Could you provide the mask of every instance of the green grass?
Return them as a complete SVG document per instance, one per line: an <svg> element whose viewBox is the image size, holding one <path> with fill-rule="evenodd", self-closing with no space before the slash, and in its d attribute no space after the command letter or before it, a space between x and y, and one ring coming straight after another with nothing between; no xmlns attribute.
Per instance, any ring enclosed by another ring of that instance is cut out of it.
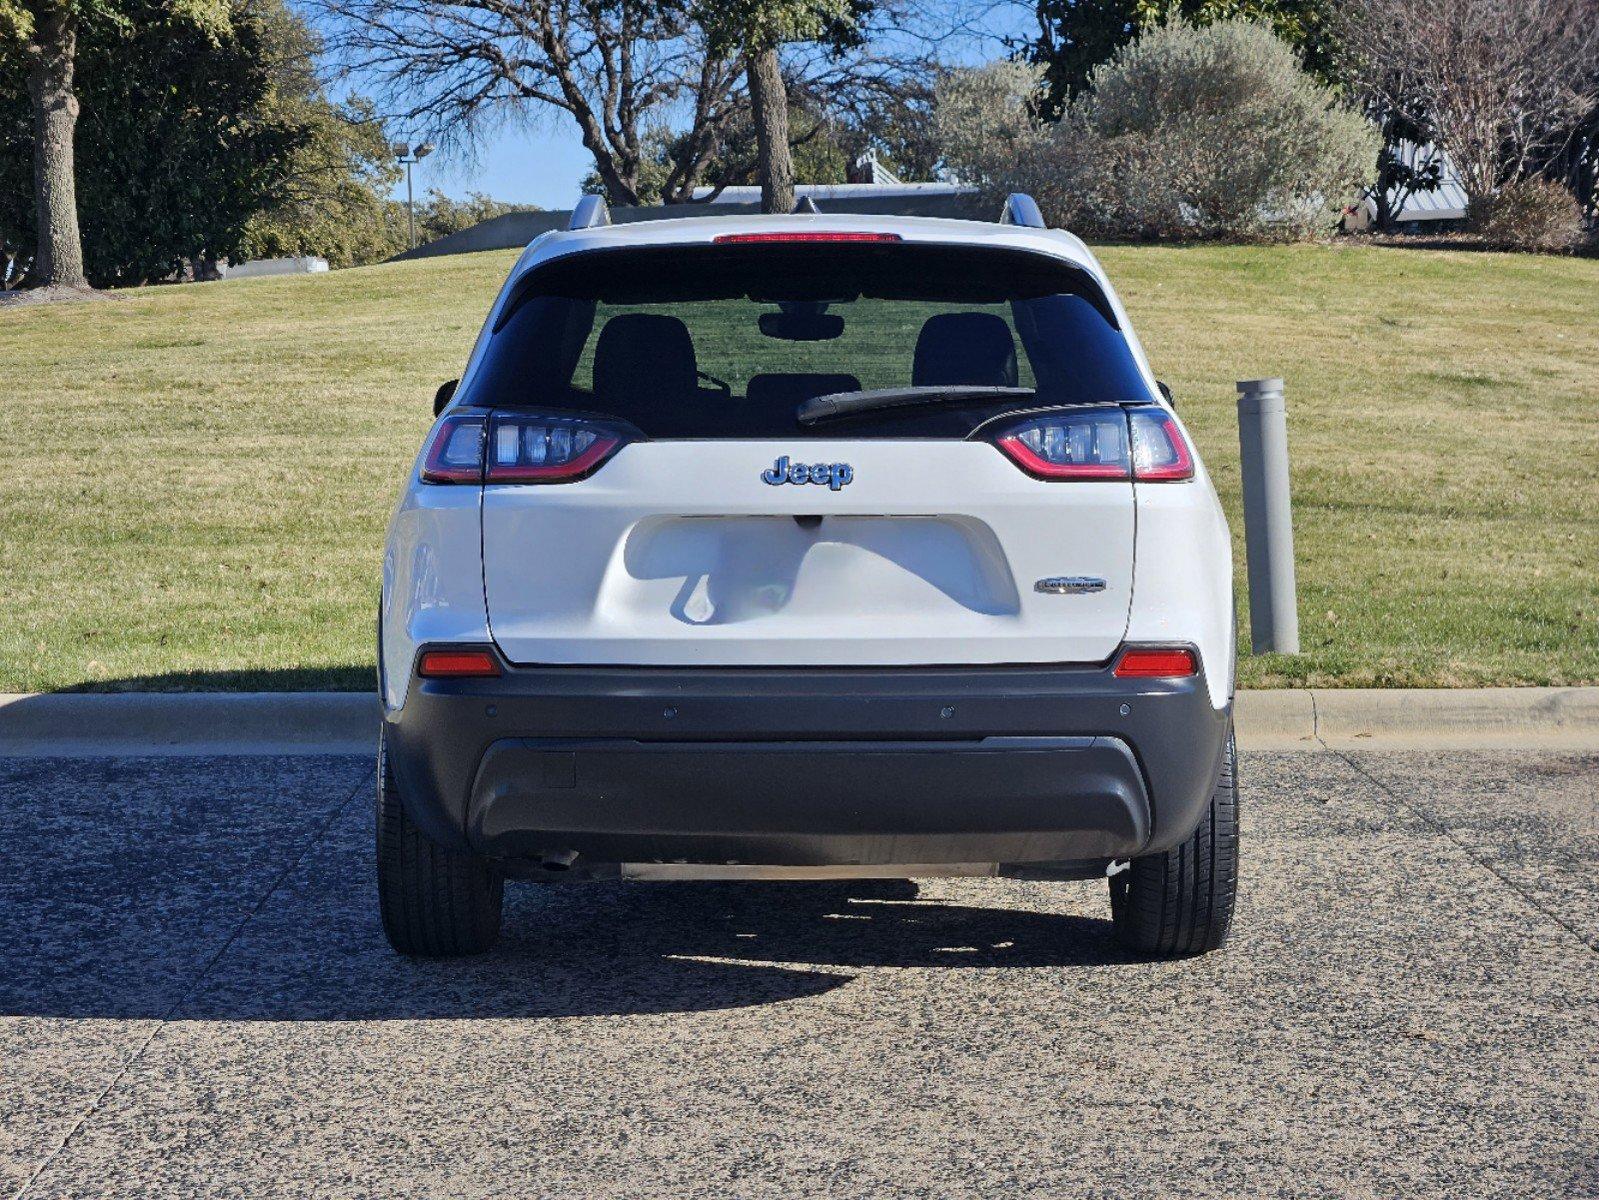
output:
<svg viewBox="0 0 1599 1200"><path fill-rule="evenodd" d="M0 310L0 356L7 383L0 416L6 459L0 474L0 691L92 687L368 687L383 528L402 473L429 422L431 385L456 374L513 255L500 253L383 266L322 276L154 289L111 302ZM1599 682L1599 261L1311 245L1290 248L1107 248L1103 253L1160 375L1172 385L1228 505L1243 591L1233 380L1281 373L1288 381L1304 655L1240 659L1246 686L1564 684Z"/></svg>

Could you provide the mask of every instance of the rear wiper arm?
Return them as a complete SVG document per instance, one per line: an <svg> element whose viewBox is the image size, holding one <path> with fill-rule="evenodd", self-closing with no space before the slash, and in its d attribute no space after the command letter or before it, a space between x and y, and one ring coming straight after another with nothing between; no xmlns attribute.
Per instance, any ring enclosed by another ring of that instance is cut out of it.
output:
<svg viewBox="0 0 1599 1200"><path fill-rule="evenodd" d="M906 406L935 404L958 400L1029 399L1036 395L1035 389L1023 387L971 385L930 385L831 393L806 399L798 408L796 415L799 424L806 425L858 413Z"/></svg>

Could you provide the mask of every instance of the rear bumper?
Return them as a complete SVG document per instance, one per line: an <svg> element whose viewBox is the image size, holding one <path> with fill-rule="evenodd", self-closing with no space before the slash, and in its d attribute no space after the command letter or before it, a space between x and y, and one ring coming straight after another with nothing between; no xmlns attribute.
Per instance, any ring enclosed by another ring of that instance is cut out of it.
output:
<svg viewBox="0 0 1599 1200"><path fill-rule="evenodd" d="M1155 852L1183 841L1198 823L1213 787L1231 713L1211 707L1202 676L1184 680L1118 680L1106 668L988 667L799 669L508 667L497 680L412 680L405 705L386 722L389 752L408 810L429 836L443 844L509 860L576 859L574 866L647 862L752 863L796 866L1079 862Z"/></svg>

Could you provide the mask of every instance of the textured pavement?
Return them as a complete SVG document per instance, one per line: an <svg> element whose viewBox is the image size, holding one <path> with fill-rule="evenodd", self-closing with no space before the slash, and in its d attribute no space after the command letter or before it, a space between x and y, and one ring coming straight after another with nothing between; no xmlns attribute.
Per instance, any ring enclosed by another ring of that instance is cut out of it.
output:
<svg viewBox="0 0 1599 1200"><path fill-rule="evenodd" d="M0 1196L447 1196L672 1197L1111 1196L1599 1197L1599 755L1524 753L1246 754L1246 887L1234 940L1223 953L1182 963L1134 962L1112 947L1103 885L940 880L923 884L513 886L500 950L464 964L407 964L384 946L372 900L370 762L349 758L0 759Z"/></svg>

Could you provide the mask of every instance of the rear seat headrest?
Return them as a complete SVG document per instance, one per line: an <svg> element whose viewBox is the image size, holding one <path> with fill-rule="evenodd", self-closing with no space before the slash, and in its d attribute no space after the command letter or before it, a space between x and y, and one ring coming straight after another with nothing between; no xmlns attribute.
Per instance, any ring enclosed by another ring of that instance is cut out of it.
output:
<svg viewBox="0 0 1599 1200"><path fill-rule="evenodd" d="M597 400L627 399L643 391L675 398L691 397L697 390L697 362L692 340L685 323L674 316L628 312L610 318L602 329L594 350L594 390Z"/></svg>
<svg viewBox="0 0 1599 1200"><path fill-rule="evenodd" d="M913 360L912 386L970 385L985 386L1016 386L1018 378L1015 343L1009 326L1003 318L990 313L964 312L940 314L929 318L923 325L918 337Z"/></svg>

